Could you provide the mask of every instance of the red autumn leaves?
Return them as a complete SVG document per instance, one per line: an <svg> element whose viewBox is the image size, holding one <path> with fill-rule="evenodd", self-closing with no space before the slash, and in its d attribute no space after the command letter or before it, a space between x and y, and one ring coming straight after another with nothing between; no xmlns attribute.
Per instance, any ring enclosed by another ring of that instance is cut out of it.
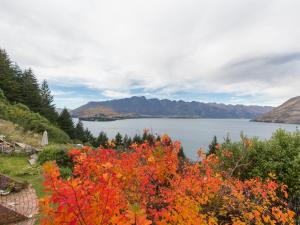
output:
<svg viewBox="0 0 300 225"><path fill-rule="evenodd" d="M286 196L285 186L280 185L271 180L263 182L258 179L241 181L229 176L226 171L218 171L218 159L215 155L211 155L199 162L195 163L186 162L179 168L179 160L177 155L181 145L177 142L172 143L168 136L163 136L161 142L157 142L152 146L146 143L139 146L133 145L131 151L120 153L110 149L100 149L92 150L86 147L82 150L75 149L69 150L69 156L73 158L74 168L72 177L67 180L61 179L55 162L49 162L44 165L45 185L50 195L41 200L42 212L42 224L82 224L86 225L105 224L134 224L138 225L159 224L269 224L293 224L294 213L288 209L286 204L279 196Z"/></svg>

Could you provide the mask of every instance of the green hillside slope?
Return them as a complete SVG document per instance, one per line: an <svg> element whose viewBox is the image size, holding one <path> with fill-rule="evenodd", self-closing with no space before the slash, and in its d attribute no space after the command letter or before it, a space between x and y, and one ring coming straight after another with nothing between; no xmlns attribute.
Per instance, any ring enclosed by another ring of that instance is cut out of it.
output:
<svg viewBox="0 0 300 225"><path fill-rule="evenodd" d="M49 142L56 143L65 143L70 142L69 136L63 131L52 124L44 117L37 113L32 112L28 107L20 103L16 104L12 104L8 102L4 95L0 89L0 119L7 120L12 122L22 127L26 131L31 131L35 133L41 134L43 131L47 130L49 138Z"/></svg>

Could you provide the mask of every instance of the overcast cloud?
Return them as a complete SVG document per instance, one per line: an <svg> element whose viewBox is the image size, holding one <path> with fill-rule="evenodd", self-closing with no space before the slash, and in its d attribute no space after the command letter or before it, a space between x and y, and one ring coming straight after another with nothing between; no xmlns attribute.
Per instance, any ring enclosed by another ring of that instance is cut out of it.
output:
<svg viewBox="0 0 300 225"><path fill-rule="evenodd" d="M57 105L61 107L65 105L72 108L91 100L99 100L124 97L134 95L144 95L150 97L232 103L267 105L278 105L289 98L300 94L300 0L294 0L178 0L154 0L148 1L132 0L54 0L48 1L20 0L0 0L0 47L6 49L11 58L23 68L31 67L40 80L47 79L53 89Z"/></svg>

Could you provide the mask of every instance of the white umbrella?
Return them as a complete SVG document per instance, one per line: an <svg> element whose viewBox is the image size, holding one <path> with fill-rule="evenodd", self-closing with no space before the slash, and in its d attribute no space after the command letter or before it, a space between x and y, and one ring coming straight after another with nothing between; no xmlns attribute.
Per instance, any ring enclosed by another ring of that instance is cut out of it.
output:
<svg viewBox="0 0 300 225"><path fill-rule="evenodd" d="M41 145L44 146L48 145L48 136L47 131L44 131L43 133L42 142L41 140Z"/></svg>

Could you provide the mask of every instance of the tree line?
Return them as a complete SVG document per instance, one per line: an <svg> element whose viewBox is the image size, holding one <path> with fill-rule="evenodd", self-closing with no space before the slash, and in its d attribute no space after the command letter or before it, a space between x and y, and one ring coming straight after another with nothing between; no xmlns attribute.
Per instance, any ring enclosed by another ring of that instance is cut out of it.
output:
<svg viewBox="0 0 300 225"><path fill-rule="evenodd" d="M120 150L128 149L133 143L140 144L144 143L146 141L151 145L160 140L160 136L156 136L148 132L144 132L141 136L137 134L132 138L125 135L124 137L119 133L110 142L106 133L102 132L96 137L86 128L84 128L83 124L80 120L76 125L73 121L68 109L64 108L60 114L56 110L54 102L54 98L52 94L47 81L44 79L40 85L36 76L31 68L22 70L18 65L18 64L12 61L4 49L0 49L0 88L8 101L12 104L18 104L20 103L27 106L32 111L39 114L49 120L53 124L65 132L73 141L75 143L81 142L83 144L92 146L96 148L100 146L107 147L109 142L113 144L115 149ZM185 158L183 151L181 148L180 155Z"/></svg>
<svg viewBox="0 0 300 225"><path fill-rule="evenodd" d="M27 106L32 111L38 113L43 116L47 118L50 122L56 122L59 116L55 109L55 105L53 103L53 97L49 88L47 81L45 79L40 85L36 77L31 68L22 70L16 63L12 62L5 50L0 49L0 88L4 93L7 99L12 103L21 103Z"/></svg>
<svg viewBox="0 0 300 225"><path fill-rule="evenodd" d="M91 138L91 133L87 130L83 130L83 126L81 122L74 127L72 119L67 109L64 109L60 115L57 111L54 102L54 98L52 94L47 81L43 80L40 84L32 69L26 69L22 70L18 65L18 64L12 61L4 49L0 49L0 89L3 93L6 99L12 104L22 104L27 106L32 111L41 115L54 125L61 129L72 139L78 139L84 142L89 142Z"/></svg>
<svg viewBox="0 0 300 225"><path fill-rule="evenodd" d="M64 122L63 127L66 132L76 141L80 141L82 144L92 146L96 148L102 146L100 147L106 148L111 147L117 150L127 151L132 144L136 144L140 145L146 142L152 147L157 141L161 141L161 137L159 135L155 135L150 132L146 129L144 130L143 134L136 134L132 137L129 137L126 133L124 136L118 132L111 141L105 132L101 131L96 138L86 127L85 129L81 120L79 121L75 127L71 117L71 116L67 109L64 109L59 117L63 120L60 123ZM179 157L186 159L182 146L179 152Z"/></svg>

